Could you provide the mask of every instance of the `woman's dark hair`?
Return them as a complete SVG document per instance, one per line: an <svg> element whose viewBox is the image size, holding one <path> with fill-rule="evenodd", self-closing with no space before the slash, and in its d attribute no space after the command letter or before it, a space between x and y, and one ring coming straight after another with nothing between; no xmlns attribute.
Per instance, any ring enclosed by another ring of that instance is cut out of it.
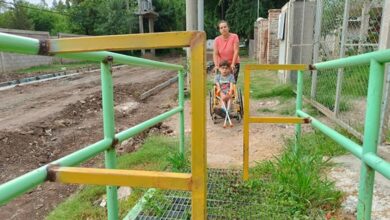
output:
<svg viewBox="0 0 390 220"><path fill-rule="evenodd" d="M218 22L217 29L219 29L219 25L222 23L226 23L229 28L229 23L225 20L221 20Z"/></svg>
<svg viewBox="0 0 390 220"><path fill-rule="evenodd" d="M223 60L220 64L219 66L222 67L223 66L230 67L230 64L228 60Z"/></svg>

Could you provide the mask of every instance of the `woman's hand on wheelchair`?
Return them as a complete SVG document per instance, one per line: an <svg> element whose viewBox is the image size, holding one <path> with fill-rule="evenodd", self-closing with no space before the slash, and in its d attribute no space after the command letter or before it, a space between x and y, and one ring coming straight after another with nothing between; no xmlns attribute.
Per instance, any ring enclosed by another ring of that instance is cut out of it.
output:
<svg viewBox="0 0 390 220"><path fill-rule="evenodd" d="M219 67L218 66L214 66L213 71L212 69L212 73L217 73Z"/></svg>

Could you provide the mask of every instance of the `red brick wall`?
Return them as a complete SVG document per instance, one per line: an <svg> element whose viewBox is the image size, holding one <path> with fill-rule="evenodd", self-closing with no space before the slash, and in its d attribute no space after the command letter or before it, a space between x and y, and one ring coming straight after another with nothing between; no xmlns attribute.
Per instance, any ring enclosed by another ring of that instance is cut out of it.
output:
<svg viewBox="0 0 390 220"><path fill-rule="evenodd" d="M256 59L257 59L259 63L263 64L267 63L268 49L268 20L266 19L262 18L258 20L258 33L257 52Z"/></svg>
<svg viewBox="0 0 390 220"><path fill-rule="evenodd" d="M278 27L279 14L281 13L281 9L270 9L268 12L268 46L267 63L272 64L276 64L280 61L278 61L279 49L279 40L277 39Z"/></svg>

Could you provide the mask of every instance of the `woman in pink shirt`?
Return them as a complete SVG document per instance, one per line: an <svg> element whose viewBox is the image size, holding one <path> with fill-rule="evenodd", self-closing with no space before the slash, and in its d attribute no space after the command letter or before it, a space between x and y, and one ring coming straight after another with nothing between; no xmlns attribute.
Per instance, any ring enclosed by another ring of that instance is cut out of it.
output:
<svg viewBox="0 0 390 220"><path fill-rule="evenodd" d="M218 24L218 28L221 34L221 35L215 38L214 42L214 46L213 59L215 66L214 71L218 70L220 64L223 60L227 60L231 64L231 68L233 71L234 78L237 83L237 81L240 65L238 53L239 53L239 39L237 34L231 33L229 31L229 27L227 21L221 20Z"/></svg>

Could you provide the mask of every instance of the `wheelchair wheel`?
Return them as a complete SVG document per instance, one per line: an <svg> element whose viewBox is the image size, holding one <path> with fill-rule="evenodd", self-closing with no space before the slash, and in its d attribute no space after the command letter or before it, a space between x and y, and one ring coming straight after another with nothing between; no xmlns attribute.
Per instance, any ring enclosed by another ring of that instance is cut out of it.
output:
<svg viewBox="0 0 390 220"><path fill-rule="evenodd" d="M236 119L238 123L240 123L242 119L242 117L240 113L238 115L237 113Z"/></svg>
<svg viewBox="0 0 390 220"><path fill-rule="evenodd" d="M212 119L214 120L213 117L214 113L213 115L214 112L213 111L214 92L213 94L212 90L209 90L209 112Z"/></svg>
<svg viewBox="0 0 390 220"><path fill-rule="evenodd" d="M241 117L240 121L243 117L244 111L243 104L242 93L240 88L238 91L238 97L240 109L240 117L241 115L240 119Z"/></svg>

